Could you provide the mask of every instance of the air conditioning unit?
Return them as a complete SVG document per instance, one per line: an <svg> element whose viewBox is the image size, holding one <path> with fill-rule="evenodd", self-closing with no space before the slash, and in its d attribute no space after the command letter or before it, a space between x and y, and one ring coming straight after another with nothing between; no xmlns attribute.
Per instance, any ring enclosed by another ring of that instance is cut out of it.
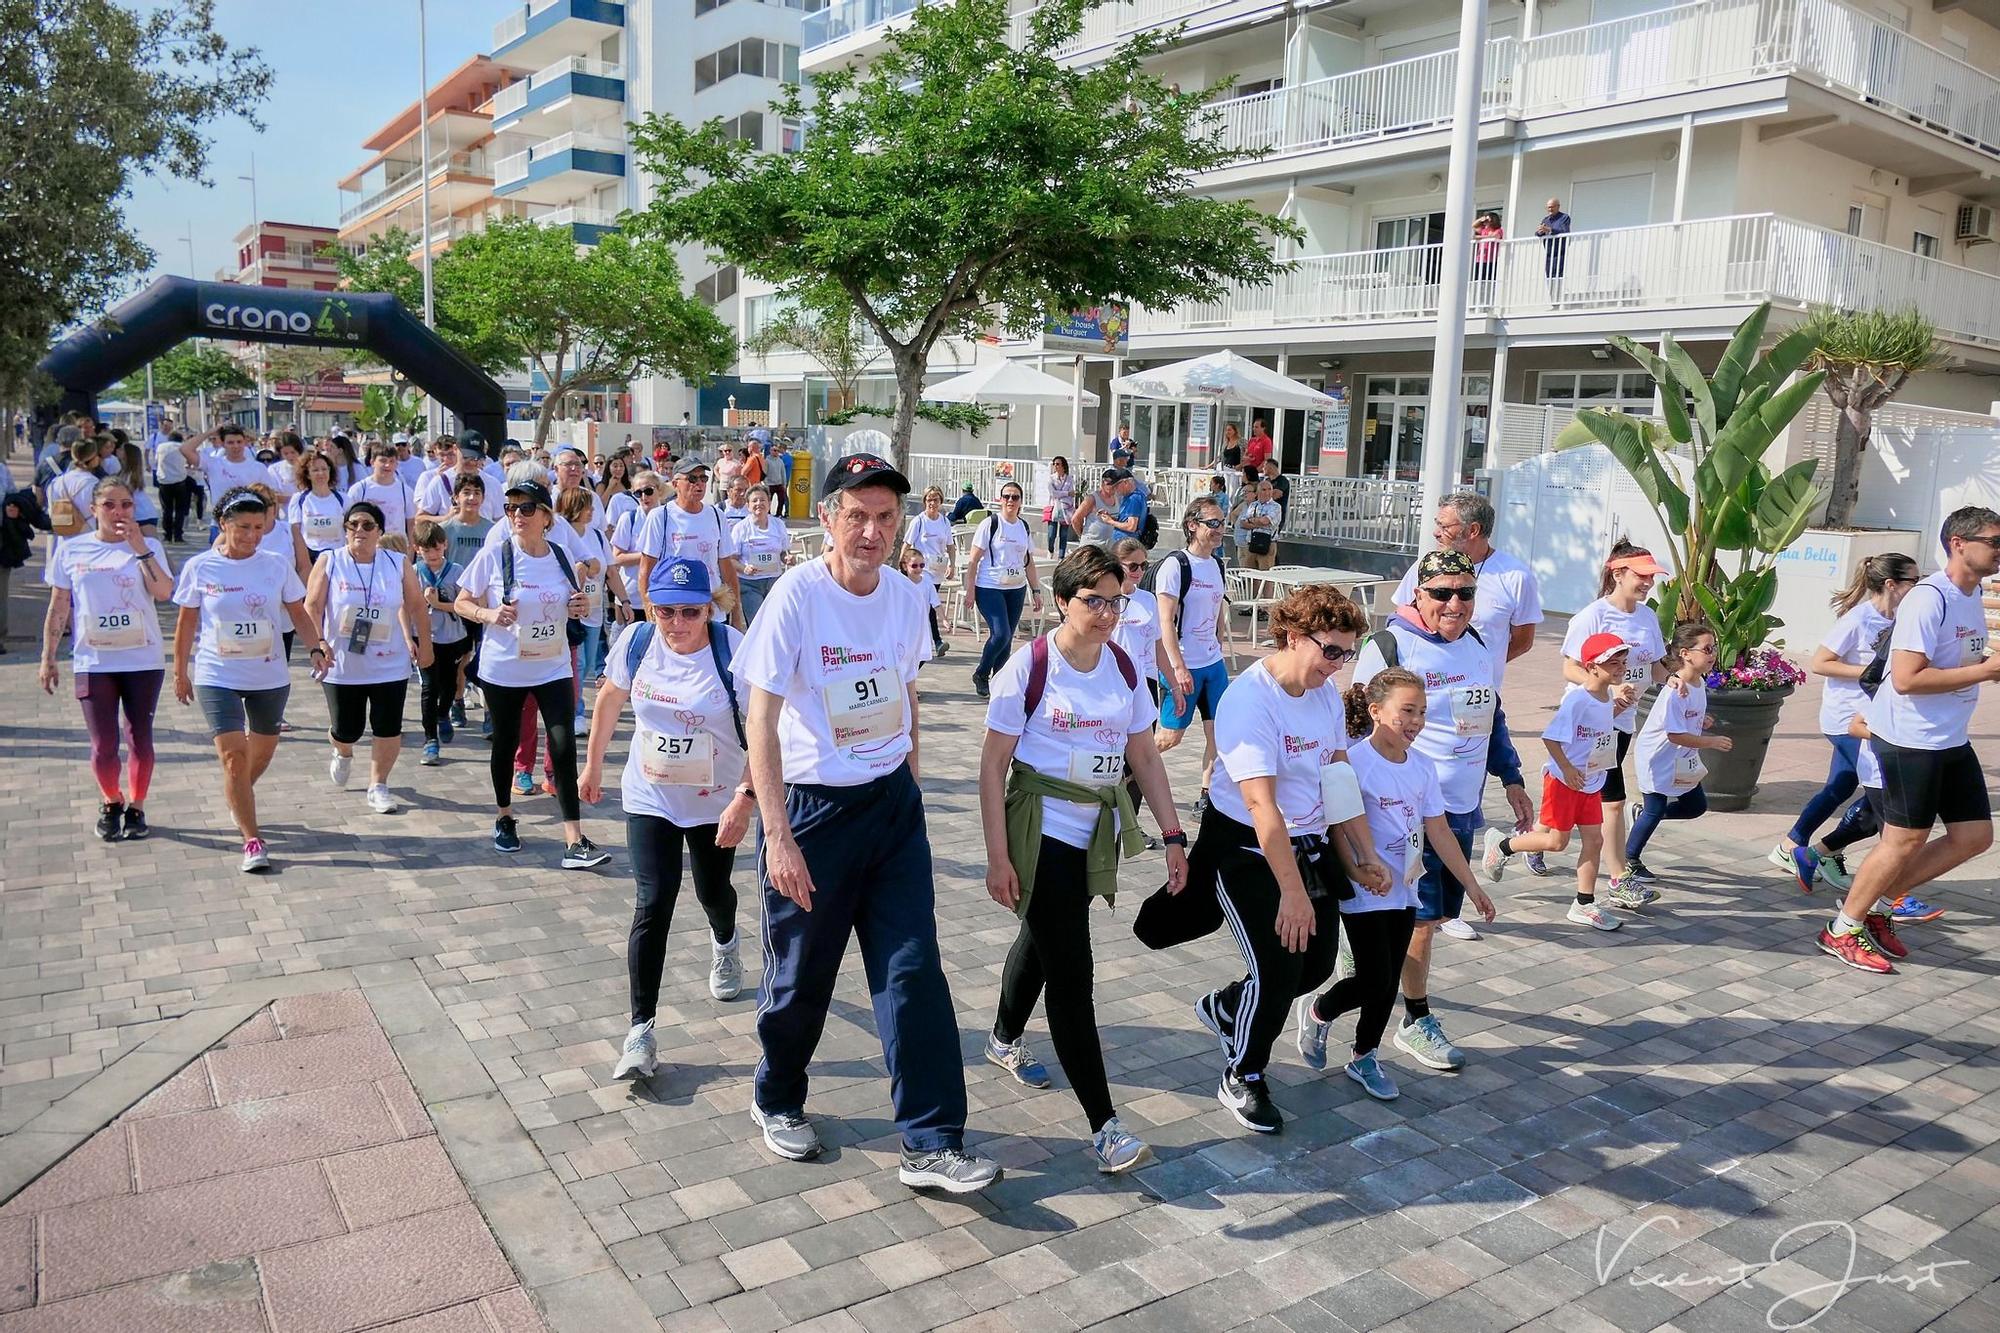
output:
<svg viewBox="0 0 2000 1333"><path fill-rule="evenodd" d="M1956 238L1960 243L1969 244L1992 243L2000 239L2000 233L1996 233L1996 216L1994 207L1983 205L1963 205L1958 209Z"/></svg>

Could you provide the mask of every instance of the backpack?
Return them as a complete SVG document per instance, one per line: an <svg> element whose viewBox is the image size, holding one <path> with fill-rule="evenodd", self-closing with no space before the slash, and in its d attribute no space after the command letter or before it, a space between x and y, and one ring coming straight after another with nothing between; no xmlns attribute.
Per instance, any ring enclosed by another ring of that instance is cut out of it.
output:
<svg viewBox="0 0 2000 1333"><path fill-rule="evenodd" d="M52 535L61 538L68 538L81 533L87 524L84 507L77 504L75 497L68 491L58 489L59 483L72 474L66 472L50 483L48 490L51 498L48 510Z"/></svg>
<svg viewBox="0 0 2000 1333"><path fill-rule="evenodd" d="M1149 550L1156 548L1160 535L1160 527L1158 519L1148 508L1144 516L1137 540Z"/></svg>
<svg viewBox="0 0 2000 1333"><path fill-rule="evenodd" d="M513 601L515 584L515 542L511 537L502 541L502 555L503 603ZM581 587L567 554L562 547L551 541L549 545L566 580L574 591L581 591ZM565 618L565 640L569 647L579 646L587 636L589 630L576 618Z"/></svg>
<svg viewBox="0 0 2000 1333"><path fill-rule="evenodd" d="M1023 697L1025 715L1031 717L1035 715L1044 696L1049 672L1049 637L1045 634L1036 637L1030 644L1030 664ZM1106 646L1113 658L1128 689L1135 689L1139 683L1136 668L1130 658L1118 644L1107 641Z"/></svg>
<svg viewBox="0 0 2000 1333"><path fill-rule="evenodd" d="M727 643L727 633L717 633L717 626L711 625L709 644L714 665L729 702L739 743L747 752L747 739L738 698L731 674L733 648ZM627 643L626 659L628 675L634 677L655 637L655 624L649 619L637 623Z"/></svg>
<svg viewBox="0 0 2000 1333"><path fill-rule="evenodd" d="M1891 624L1880 632L1871 647L1873 656L1862 672L1857 682L1868 697L1873 698L1888 675L1892 653L1890 643L1894 629L1893 618ZM1939 627L1949 615L1949 605L1940 590L1940 608Z"/></svg>
<svg viewBox="0 0 2000 1333"><path fill-rule="evenodd" d="M1359 647L1364 648L1373 644L1381 657L1384 670L1399 665L1399 646L1396 638L1386 627L1365 637ZM1476 628L1467 625L1466 636L1484 646L1484 640Z"/></svg>
<svg viewBox="0 0 2000 1333"><path fill-rule="evenodd" d="M1142 577L1140 587L1146 590L1156 592L1157 571L1169 561L1175 561L1179 565L1181 594L1176 600L1175 621L1174 628L1177 643L1181 638L1181 614L1185 604L1186 594L1193 581L1192 558L1184 549L1177 549L1170 552L1166 559L1150 567ZM1226 590L1226 573L1219 552L1211 557L1216 564L1219 580L1224 588L1223 602L1226 607L1229 602Z"/></svg>

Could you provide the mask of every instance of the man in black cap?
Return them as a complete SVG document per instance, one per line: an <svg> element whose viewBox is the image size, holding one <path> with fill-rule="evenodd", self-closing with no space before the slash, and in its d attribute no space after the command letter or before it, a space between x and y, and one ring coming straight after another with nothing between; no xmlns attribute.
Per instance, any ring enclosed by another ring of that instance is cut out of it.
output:
<svg viewBox="0 0 2000 1333"><path fill-rule="evenodd" d="M719 613L740 627L737 543L719 508L705 501L710 479L709 466L691 455L682 457L672 470L673 498L647 512L640 531L638 549L640 554L639 583L642 601L656 563L674 558L699 559L708 569Z"/></svg>
<svg viewBox="0 0 2000 1333"><path fill-rule="evenodd" d="M903 1147L899 1177L905 1185L965 1194L999 1178L999 1164L964 1151L966 1096L958 1030L937 944L932 859L917 780L917 675L930 643L925 606L914 582L881 572L897 541L908 481L878 456L859 454L835 460L823 483L820 514L827 536L824 556L793 567L775 582L737 653L736 673L746 692L750 779L761 816L759 857L766 969L757 1029L764 1054L755 1075L751 1112L771 1152L804 1161L823 1151L818 1132L804 1114L808 1064L818 1044L850 933L860 942Z"/></svg>
<svg viewBox="0 0 2000 1333"><path fill-rule="evenodd" d="M497 522L501 515L504 487L504 474L497 486L485 473L485 460L477 445L443 433L434 440L432 456L435 466L426 470L415 486L414 499L418 517L442 523L452 518L457 507L454 497L457 481L462 477L479 477L486 488L481 507L481 518Z"/></svg>

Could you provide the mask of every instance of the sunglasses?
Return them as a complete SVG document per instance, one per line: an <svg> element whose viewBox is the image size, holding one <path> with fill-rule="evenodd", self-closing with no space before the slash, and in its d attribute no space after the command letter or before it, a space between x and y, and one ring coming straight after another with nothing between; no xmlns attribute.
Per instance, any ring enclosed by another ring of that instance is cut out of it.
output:
<svg viewBox="0 0 2000 1333"><path fill-rule="evenodd" d="M1142 560L1135 562L1121 562L1124 569L1131 572L1138 572L1143 573L1148 567L1148 562Z"/></svg>
<svg viewBox="0 0 2000 1333"><path fill-rule="evenodd" d="M1351 648L1345 648L1308 636L1309 641L1318 648L1324 660L1333 665L1337 666L1357 656L1358 650Z"/></svg>
<svg viewBox="0 0 2000 1333"><path fill-rule="evenodd" d="M1195 519L1193 521L1195 525L1207 528L1211 530L1220 529L1225 525L1222 519Z"/></svg>
<svg viewBox="0 0 2000 1333"><path fill-rule="evenodd" d="M1426 587L1419 589L1434 602L1444 604L1456 599L1469 603L1475 599L1476 589L1471 587L1437 588Z"/></svg>
<svg viewBox="0 0 2000 1333"><path fill-rule="evenodd" d="M676 478L695 486L706 486L709 482L709 477L705 474L692 474Z"/></svg>
<svg viewBox="0 0 2000 1333"><path fill-rule="evenodd" d="M650 486L645 487L635 488L632 493L640 497L653 497L656 493L655 488Z"/></svg>
<svg viewBox="0 0 2000 1333"><path fill-rule="evenodd" d="M509 502L503 504L503 512L507 515L511 516L519 514L533 514L543 507L534 502Z"/></svg>
<svg viewBox="0 0 2000 1333"><path fill-rule="evenodd" d="M1019 493L1007 493L1003 492L1000 497L1003 503L1020 503L1024 497Z"/></svg>
<svg viewBox="0 0 2000 1333"><path fill-rule="evenodd" d="M710 609L704 605L655 605L653 609L656 616L665 619L698 622L710 617Z"/></svg>
<svg viewBox="0 0 2000 1333"><path fill-rule="evenodd" d="M1962 537L1962 541L1980 543L1992 548L2000 548L2000 535L1973 535Z"/></svg>
<svg viewBox="0 0 2000 1333"><path fill-rule="evenodd" d="M1077 599L1092 614L1101 616L1108 612L1121 615L1129 603L1129 598L1122 594L1107 598L1096 594L1082 595Z"/></svg>
<svg viewBox="0 0 2000 1333"><path fill-rule="evenodd" d="M345 529L350 532L362 533L380 531L379 525L371 520L359 519L345 523Z"/></svg>

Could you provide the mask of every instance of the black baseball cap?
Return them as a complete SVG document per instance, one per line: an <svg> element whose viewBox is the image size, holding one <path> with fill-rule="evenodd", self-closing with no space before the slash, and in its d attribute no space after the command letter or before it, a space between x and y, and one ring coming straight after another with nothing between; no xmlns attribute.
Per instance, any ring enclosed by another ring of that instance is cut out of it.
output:
<svg viewBox="0 0 2000 1333"><path fill-rule="evenodd" d="M1122 467L1114 466L1106 469L1103 474L1103 480L1110 482L1118 483L1132 478L1134 474L1128 469Z"/></svg>
<svg viewBox="0 0 2000 1333"><path fill-rule="evenodd" d="M553 511L553 503L551 495L547 487L539 482L526 481L508 485L503 493L507 497L521 496L543 509Z"/></svg>
<svg viewBox="0 0 2000 1333"><path fill-rule="evenodd" d="M822 500L838 491L864 486L887 486L900 496L909 494L911 487L909 481L885 460L871 453L857 453L833 461L821 489Z"/></svg>

